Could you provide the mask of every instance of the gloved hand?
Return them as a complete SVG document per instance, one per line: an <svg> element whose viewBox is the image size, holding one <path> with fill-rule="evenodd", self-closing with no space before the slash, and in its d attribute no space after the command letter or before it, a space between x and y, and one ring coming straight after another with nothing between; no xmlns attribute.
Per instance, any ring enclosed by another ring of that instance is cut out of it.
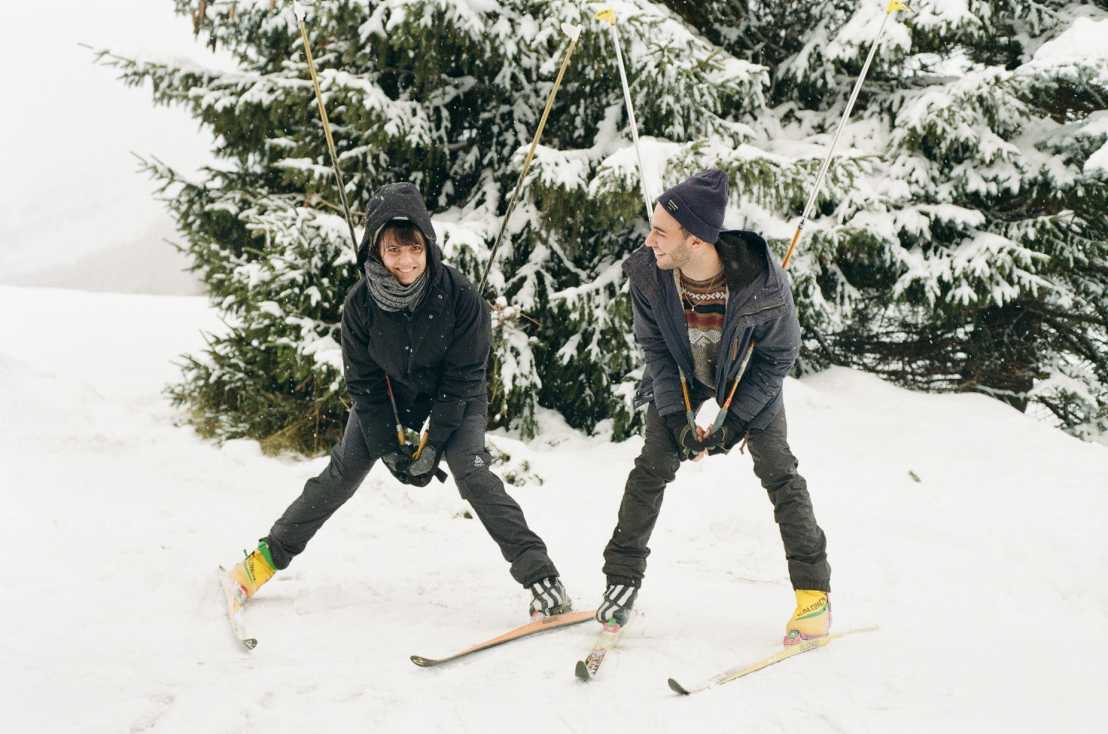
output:
<svg viewBox="0 0 1108 734"><path fill-rule="evenodd" d="M739 443L748 430L745 422L729 411L720 429L705 438L703 442L710 456L728 453L735 445Z"/></svg>
<svg viewBox="0 0 1108 734"><path fill-rule="evenodd" d="M412 462L410 456L411 448L406 445L395 451L382 456L382 461L397 480L404 484L412 484L411 478L407 472Z"/></svg>
<svg viewBox="0 0 1108 734"><path fill-rule="evenodd" d="M424 447L418 458L412 461L408 468L409 482L418 486L426 486L435 474L438 463L441 458L441 451L432 444L428 443Z"/></svg>
<svg viewBox="0 0 1108 734"><path fill-rule="evenodd" d="M432 470L414 475L411 471L414 462L410 457L417 447L412 444L407 444L395 451L382 456L382 461L397 480L406 485L424 487L428 485L432 478L436 478L441 482L445 482L447 474L433 465ZM427 449L425 449L423 456L427 456ZM433 462L437 465L437 459Z"/></svg>
<svg viewBox="0 0 1108 734"><path fill-rule="evenodd" d="M676 413L665 416L664 420L676 443L682 460L696 459L707 447L699 439L697 433L689 424L686 416L682 413Z"/></svg>

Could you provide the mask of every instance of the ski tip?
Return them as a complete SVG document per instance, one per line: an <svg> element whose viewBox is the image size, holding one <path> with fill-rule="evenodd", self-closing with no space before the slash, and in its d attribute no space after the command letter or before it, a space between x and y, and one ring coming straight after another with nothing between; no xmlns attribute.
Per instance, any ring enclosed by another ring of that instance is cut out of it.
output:
<svg viewBox="0 0 1108 734"><path fill-rule="evenodd" d="M686 696L690 695L690 691L687 690L673 678L669 678L668 681L669 688L677 694Z"/></svg>
<svg viewBox="0 0 1108 734"><path fill-rule="evenodd" d="M591 680L591 676L584 661L580 660L576 662L575 673L576 678L582 681L587 682Z"/></svg>
<svg viewBox="0 0 1108 734"><path fill-rule="evenodd" d="M432 667L437 664L437 660L427 658L417 655L413 655L409 658L414 664L420 667Z"/></svg>

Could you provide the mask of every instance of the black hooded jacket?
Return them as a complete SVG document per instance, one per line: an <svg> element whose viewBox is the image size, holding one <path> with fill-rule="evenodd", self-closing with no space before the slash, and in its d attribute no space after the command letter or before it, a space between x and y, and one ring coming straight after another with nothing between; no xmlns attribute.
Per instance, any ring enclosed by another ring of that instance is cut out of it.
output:
<svg viewBox="0 0 1108 734"><path fill-rule="evenodd" d="M489 310L472 283L457 270L445 264L426 207L418 190L412 183L395 183L379 188L369 205L367 226L356 258L359 271L364 273L364 264L376 243L376 236L382 226L393 219L408 219L420 229L427 241L428 286L423 300L411 313L380 310L369 292L364 275L345 297L342 324L342 349L347 389L367 442L370 436L395 436L395 431L369 430L385 425L391 429L395 424L384 378L389 376L398 402L407 415L419 415L421 406L430 406L429 443L441 450L461 423L468 403L487 401L486 366L490 348L491 331ZM392 445L368 447L377 455L392 449Z"/></svg>
<svg viewBox="0 0 1108 734"><path fill-rule="evenodd" d="M782 383L799 354L800 330L796 310L784 270L773 260L765 240L754 232L731 230L722 232L716 247L723 264L729 292L716 369L716 401L723 406L752 338L756 345L729 410L753 429L764 429L782 406ZM636 405L652 399L660 416L684 411L678 366L691 378L695 371L686 320L671 271L658 269L653 252L645 246L631 254L622 266L630 281L636 341L645 351L646 371L637 396Z"/></svg>

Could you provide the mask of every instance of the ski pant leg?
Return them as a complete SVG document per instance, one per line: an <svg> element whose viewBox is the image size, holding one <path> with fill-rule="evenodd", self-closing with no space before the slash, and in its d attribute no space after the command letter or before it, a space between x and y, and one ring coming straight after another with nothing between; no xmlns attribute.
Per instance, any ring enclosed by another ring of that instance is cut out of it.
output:
<svg viewBox="0 0 1108 734"><path fill-rule="evenodd" d="M826 537L816 520L806 481L797 471L798 462L787 444L787 424L784 406L766 429L749 431L747 445L753 460L754 471L769 495L784 546L791 581L794 588L830 591L830 569L826 553Z"/></svg>
<svg viewBox="0 0 1108 734"><path fill-rule="evenodd" d="M528 526L522 510L519 505L506 491L500 478L490 471L491 457L485 445L486 414L488 406L479 402L468 406L462 423L449 440L445 448L445 458L462 497L468 501L485 529L500 548L503 556L511 565L510 570L512 577L525 587L545 577L558 575L558 571L549 557L545 544Z"/></svg>
<svg viewBox="0 0 1108 734"><path fill-rule="evenodd" d="M328 466L317 476L308 480L299 496L273 525L266 539L276 569L285 569L294 557L303 551L306 545L332 514L354 494L378 457L370 454L363 432L355 414L351 411L342 439L333 449Z"/></svg>
<svg viewBox="0 0 1108 734"><path fill-rule="evenodd" d="M648 543L660 510L666 485L674 479L680 463L678 449L668 428L652 403L647 410L644 445L626 482L615 530L604 552L605 561L603 571L610 581L640 584L646 570L646 560L650 553Z"/></svg>

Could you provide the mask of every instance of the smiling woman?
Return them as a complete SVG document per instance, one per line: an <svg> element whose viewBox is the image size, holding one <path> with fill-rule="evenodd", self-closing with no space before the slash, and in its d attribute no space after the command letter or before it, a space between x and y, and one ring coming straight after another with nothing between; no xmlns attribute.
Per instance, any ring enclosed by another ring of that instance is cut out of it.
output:
<svg viewBox="0 0 1108 734"><path fill-rule="evenodd" d="M424 274L427 265L426 242L420 230L412 222L394 221L384 226L378 236L378 253L385 267L401 284L407 286L412 284Z"/></svg>

